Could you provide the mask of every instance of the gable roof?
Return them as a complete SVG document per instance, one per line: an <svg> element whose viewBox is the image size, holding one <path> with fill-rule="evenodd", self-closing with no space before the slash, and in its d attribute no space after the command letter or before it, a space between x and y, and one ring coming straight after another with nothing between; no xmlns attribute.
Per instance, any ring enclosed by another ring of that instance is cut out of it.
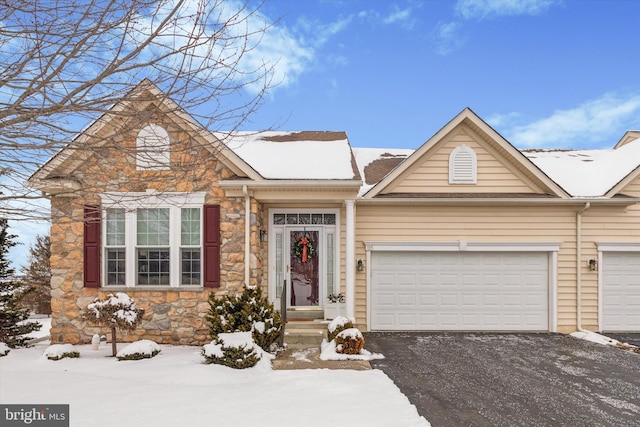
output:
<svg viewBox="0 0 640 427"><path fill-rule="evenodd" d="M71 189L74 184L58 177L66 176L90 156L89 152L75 148L89 141L92 136L97 135L117 118L119 113L125 111L136 103L149 104L157 101L159 107L166 113L174 116L195 138L202 138L207 142L206 146L221 161L237 175L259 180L263 179L252 167L231 150L210 132L202 126L190 115L161 91L157 86L146 78L129 92L122 101L115 104L86 127L68 144L31 175L28 180L31 185L44 191L62 191ZM98 142L98 146L103 144Z"/></svg>
<svg viewBox="0 0 640 427"><path fill-rule="evenodd" d="M618 193L626 184L640 174L640 138L628 140L612 149L586 150L525 150L523 153L550 176L573 197L611 197Z"/></svg>
<svg viewBox="0 0 640 427"><path fill-rule="evenodd" d="M360 175L346 133L342 131L304 131L296 132L266 131L264 132L233 132L224 139L227 146L256 170L263 178L271 180L360 180Z"/></svg>
<svg viewBox="0 0 640 427"><path fill-rule="evenodd" d="M381 180L361 196L366 199L371 199L381 194L385 189L389 187L406 171L442 140L452 131L463 124L468 125L483 136L487 144L492 144L496 150L522 173L535 181L543 188L555 197L568 198L568 194L556 183L497 132L486 123L469 108L465 109L455 117L419 148L398 165Z"/></svg>

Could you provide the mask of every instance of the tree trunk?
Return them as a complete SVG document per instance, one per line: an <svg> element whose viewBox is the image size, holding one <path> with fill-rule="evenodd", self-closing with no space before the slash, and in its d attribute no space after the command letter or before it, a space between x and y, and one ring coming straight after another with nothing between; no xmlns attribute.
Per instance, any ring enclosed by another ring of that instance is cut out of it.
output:
<svg viewBox="0 0 640 427"><path fill-rule="evenodd" d="M111 328L112 342L112 356L115 357L116 357L117 353L116 336L116 328L114 327Z"/></svg>

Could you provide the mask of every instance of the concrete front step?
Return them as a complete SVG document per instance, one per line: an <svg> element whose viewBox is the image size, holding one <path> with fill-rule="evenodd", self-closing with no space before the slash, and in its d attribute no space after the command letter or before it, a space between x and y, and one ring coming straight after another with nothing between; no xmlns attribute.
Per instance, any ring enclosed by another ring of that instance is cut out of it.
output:
<svg viewBox="0 0 640 427"><path fill-rule="evenodd" d="M323 321L316 320L312 321L288 321L285 327L285 336L284 341L288 348L299 348L320 347L322 340L327 338L327 322Z"/></svg>

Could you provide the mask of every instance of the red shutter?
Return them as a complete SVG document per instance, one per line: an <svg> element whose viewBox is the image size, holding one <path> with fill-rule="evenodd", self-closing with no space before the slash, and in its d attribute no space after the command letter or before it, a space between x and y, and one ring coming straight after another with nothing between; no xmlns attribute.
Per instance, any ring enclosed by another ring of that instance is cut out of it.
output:
<svg viewBox="0 0 640 427"><path fill-rule="evenodd" d="M204 252L203 256L204 260L204 287L220 287L220 205L204 205Z"/></svg>
<svg viewBox="0 0 640 427"><path fill-rule="evenodd" d="M100 246L101 226L101 214L98 206L85 206L84 211L84 287L95 288L100 287L100 256L101 250Z"/></svg>

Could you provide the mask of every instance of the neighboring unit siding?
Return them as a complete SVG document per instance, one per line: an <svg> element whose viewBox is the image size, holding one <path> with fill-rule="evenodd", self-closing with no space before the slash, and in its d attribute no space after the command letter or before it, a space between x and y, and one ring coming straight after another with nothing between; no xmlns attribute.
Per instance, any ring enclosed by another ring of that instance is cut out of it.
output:
<svg viewBox="0 0 640 427"><path fill-rule="evenodd" d="M582 270L583 299L583 327L594 330L601 330L598 320L599 293L598 286L598 272L590 271L587 267L587 260L591 258L598 259L597 243L640 243L640 206L634 205L627 208L618 207L594 206L583 214L583 238L581 266ZM626 188L632 191L632 186L639 191L640 187L637 183ZM624 191L627 195L631 192Z"/></svg>
<svg viewBox="0 0 640 427"><path fill-rule="evenodd" d="M576 316L575 223L576 213L582 206L565 206L531 205L518 207L510 206L487 207L483 206L412 206L405 203L401 209L397 206L378 206L359 204L357 210L356 258L366 258L364 242L371 241L401 242L405 241L438 242L454 242L464 239L470 242L522 243L543 242L560 242L557 271L557 319L559 332L572 332L576 326ZM356 274L356 321L362 325L366 324L366 274Z"/></svg>
<svg viewBox="0 0 640 427"><path fill-rule="evenodd" d="M535 193L539 191L526 182L524 178L517 175L500 161L501 157L498 153L488 151L485 144L480 144L473 138L480 138L467 129L460 127L450 134L401 176L396 180L397 184L390 186L384 193L447 193L452 192L485 193L489 192L516 193ZM449 156L452 150L461 145L461 143L473 149L477 156L477 184L449 184Z"/></svg>

